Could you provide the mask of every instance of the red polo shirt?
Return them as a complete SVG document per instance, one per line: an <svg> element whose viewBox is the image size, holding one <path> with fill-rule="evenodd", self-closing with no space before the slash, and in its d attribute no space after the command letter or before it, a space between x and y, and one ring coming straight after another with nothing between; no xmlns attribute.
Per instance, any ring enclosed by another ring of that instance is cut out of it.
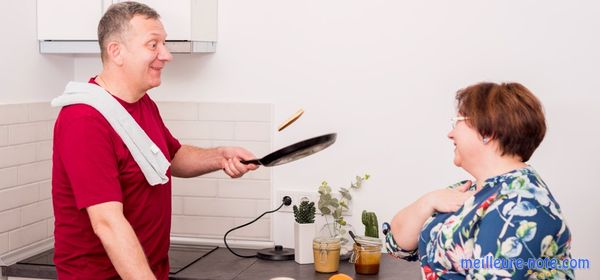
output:
<svg viewBox="0 0 600 280"><path fill-rule="evenodd" d="M150 186L121 138L102 115L89 105L78 104L62 107L55 124L54 133L52 179L52 193L55 221L55 262L59 279L111 279L119 277L99 239L93 231L86 208L93 205L111 201L122 202L124 215L133 228L145 253L151 268L158 279L167 279L169 268L168 252L170 239L171 211L171 181L162 185ZM164 125L156 105L147 94L135 103L128 103L115 97L161 150L166 157L170 161L181 146ZM92 77L89 83L96 83ZM167 175L171 177L170 168Z"/></svg>

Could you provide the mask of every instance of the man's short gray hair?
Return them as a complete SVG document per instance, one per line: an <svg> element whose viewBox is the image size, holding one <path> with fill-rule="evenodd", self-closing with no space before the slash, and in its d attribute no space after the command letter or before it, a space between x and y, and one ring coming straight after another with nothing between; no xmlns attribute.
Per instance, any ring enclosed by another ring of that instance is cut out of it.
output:
<svg viewBox="0 0 600 280"><path fill-rule="evenodd" d="M144 4L136 2L122 2L111 5L101 19L98 26L98 39L101 51L101 57L103 62L106 55L106 44L112 37L121 37L126 32L129 27L129 22L134 16L139 15L145 16L148 19L160 19L159 15L155 10Z"/></svg>

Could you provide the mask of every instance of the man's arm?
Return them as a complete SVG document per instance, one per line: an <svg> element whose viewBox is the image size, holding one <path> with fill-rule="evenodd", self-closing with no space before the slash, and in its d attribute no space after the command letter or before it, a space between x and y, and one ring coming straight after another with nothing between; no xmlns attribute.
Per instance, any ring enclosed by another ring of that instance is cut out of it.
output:
<svg viewBox="0 0 600 280"><path fill-rule="evenodd" d="M221 147L205 149L187 145L182 145L175 155L171 162L172 175L176 177L183 177L185 178L194 177L222 169L232 178L240 177L249 171L257 169L257 166L253 164L246 165L241 163L240 160L247 160L256 158L253 154L243 148L233 147Z"/></svg>
<svg viewBox="0 0 600 280"><path fill-rule="evenodd" d="M150 268L146 257L139 241L131 226L124 216L122 203L112 201L94 205L86 208L95 234L99 237L114 267L122 279L156 279Z"/></svg>

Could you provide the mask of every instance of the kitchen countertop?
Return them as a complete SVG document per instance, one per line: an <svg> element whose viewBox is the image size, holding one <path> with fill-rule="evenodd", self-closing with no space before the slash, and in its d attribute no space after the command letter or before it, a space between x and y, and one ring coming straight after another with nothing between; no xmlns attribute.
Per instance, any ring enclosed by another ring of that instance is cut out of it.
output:
<svg viewBox="0 0 600 280"><path fill-rule="evenodd" d="M183 280L193 279L228 280L266 280L276 277L288 277L296 279L308 280L313 279L326 280L335 273L324 274L315 272L313 264L300 265L293 261L269 261L252 258L240 258L232 254L226 248L219 248L176 274L171 274L169 278ZM396 259L386 254L382 254L380 272L376 275L357 275L354 271L354 265L342 260L340 264L339 272L344 273L356 279L420 279L421 275L418 262L410 262ZM8 276L56 279L56 274L53 266L15 264L6 269ZM256 250L242 249L233 249L240 254L253 254Z"/></svg>

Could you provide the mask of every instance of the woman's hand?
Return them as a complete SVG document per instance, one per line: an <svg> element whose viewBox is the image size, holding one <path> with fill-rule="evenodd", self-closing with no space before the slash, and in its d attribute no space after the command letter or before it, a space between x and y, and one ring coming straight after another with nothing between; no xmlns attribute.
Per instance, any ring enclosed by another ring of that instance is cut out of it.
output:
<svg viewBox="0 0 600 280"><path fill-rule="evenodd" d="M430 192L423 197L429 207L434 211L445 213L448 212L454 212L463 206L464 202L476 192L467 190L472 186L472 181L467 181L466 183L454 189L450 189L446 188Z"/></svg>

